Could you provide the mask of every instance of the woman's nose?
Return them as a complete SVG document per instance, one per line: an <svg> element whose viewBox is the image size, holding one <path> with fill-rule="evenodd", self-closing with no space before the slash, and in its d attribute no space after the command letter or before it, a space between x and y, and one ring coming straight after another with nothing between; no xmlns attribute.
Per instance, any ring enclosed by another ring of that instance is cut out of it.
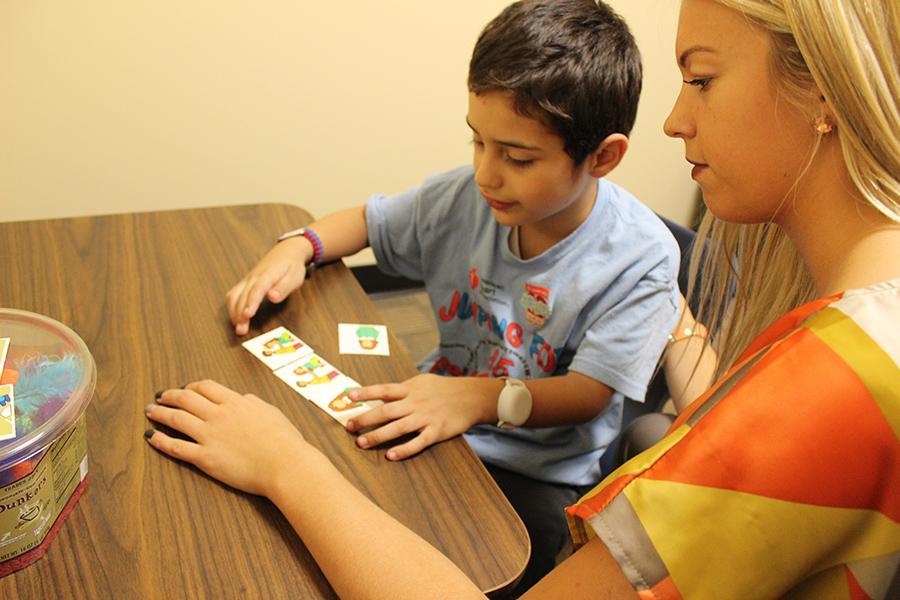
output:
<svg viewBox="0 0 900 600"><path fill-rule="evenodd" d="M664 122L663 129L666 135L675 138L689 138L694 136L695 132L695 126L689 112L684 94L685 90L681 90L668 116Z"/></svg>

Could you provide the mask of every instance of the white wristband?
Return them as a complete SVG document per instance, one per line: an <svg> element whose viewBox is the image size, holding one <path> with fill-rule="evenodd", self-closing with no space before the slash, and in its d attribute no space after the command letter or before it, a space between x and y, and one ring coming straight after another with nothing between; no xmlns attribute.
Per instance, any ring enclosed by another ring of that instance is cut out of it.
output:
<svg viewBox="0 0 900 600"><path fill-rule="evenodd" d="M531 392L522 380L507 378L498 398L497 408L498 420L497 427L504 429L509 429L523 425L531 415L533 402Z"/></svg>

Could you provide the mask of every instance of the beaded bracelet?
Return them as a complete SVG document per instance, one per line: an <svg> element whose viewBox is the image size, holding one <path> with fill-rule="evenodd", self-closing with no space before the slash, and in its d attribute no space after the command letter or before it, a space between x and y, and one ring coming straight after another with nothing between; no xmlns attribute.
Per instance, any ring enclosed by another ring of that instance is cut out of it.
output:
<svg viewBox="0 0 900 600"><path fill-rule="evenodd" d="M300 228L280 235L275 242L280 242L286 239L293 237L301 236L307 239L313 247L313 255L310 263L313 268L317 267L322 263L324 251L323 245L320 238L311 229L305 228Z"/></svg>
<svg viewBox="0 0 900 600"><path fill-rule="evenodd" d="M706 335L697 330L697 328L686 327L680 332L683 334L680 338L670 333L667 338L668 340L668 344L671 344L695 337L706 338Z"/></svg>
<svg viewBox="0 0 900 600"><path fill-rule="evenodd" d="M322 263L323 253L323 245L319 237L310 229L304 229L302 235L313 245L314 251L312 262L317 267Z"/></svg>

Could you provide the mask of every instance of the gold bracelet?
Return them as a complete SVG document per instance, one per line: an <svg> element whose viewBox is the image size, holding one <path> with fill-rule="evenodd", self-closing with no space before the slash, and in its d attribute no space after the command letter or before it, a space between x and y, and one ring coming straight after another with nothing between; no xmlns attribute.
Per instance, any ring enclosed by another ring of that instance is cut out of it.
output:
<svg viewBox="0 0 900 600"><path fill-rule="evenodd" d="M672 344L689 339L693 337L699 337L705 340L706 336L695 328L689 327L685 327L682 331L682 337L674 337L676 336L670 333L668 336L668 344Z"/></svg>

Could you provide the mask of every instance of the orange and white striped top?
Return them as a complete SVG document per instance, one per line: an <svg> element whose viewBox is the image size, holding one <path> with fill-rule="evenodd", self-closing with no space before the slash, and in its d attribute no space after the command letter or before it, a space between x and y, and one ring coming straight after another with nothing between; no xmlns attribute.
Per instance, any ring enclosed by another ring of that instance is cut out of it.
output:
<svg viewBox="0 0 900 600"><path fill-rule="evenodd" d="M900 278L821 299L797 308L774 323L750 345L727 375L683 412L660 443L622 466L567 511L576 544L600 536L642 598L765 598L786 596L816 598L883 598L900 561L900 302Z"/></svg>

